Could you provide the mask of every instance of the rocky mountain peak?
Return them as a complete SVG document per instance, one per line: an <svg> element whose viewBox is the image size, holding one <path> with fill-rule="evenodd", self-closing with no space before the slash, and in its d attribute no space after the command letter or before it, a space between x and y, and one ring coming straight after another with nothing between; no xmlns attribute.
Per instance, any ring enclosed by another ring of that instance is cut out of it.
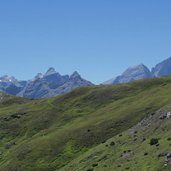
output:
<svg viewBox="0 0 171 171"><path fill-rule="evenodd" d="M70 80L71 79L81 78L80 74L76 71L70 76Z"/></svg>
<svg viewBox="0 0 171 171"><path fill-rule="evenodd" d="M0 78L0 82L9 82L14 83L18 82L16 78L12 76L5 75L1 77Z"/></svg>
<svg viewBox="0 0 171 171"><path fill-rule="evenodd" d="M55 74L57 74L56 70L52 67L50 67L44 75L44 77Z"/></svg>
<svg viewBox="0 0 171 171"><path fill-rule="evenodd" d="M136 65L128 68L122 75L131 75L129 74L134 75L135 74L136 75L141 73L142 74L146 73L146 74L150 76L151 74L150 75L150 70L143 64L138 64L140 65Z"/></svg>
<svg viewBox="0 0 171 171"><path fill-rule="evenodd" d="M32 81L38 80L42 78L43 78L43 74L42 73L38 73L33 79Z"/></svg>
<svg viewBox="0 0 171 171"><path fill-rule="evenodd" d="M152 67L152 72L151 70L153 77L158 77L166 75L171 75L171 57L169 57L169 58L163 61L158 64L153 68Z"/></svg>
<svg viewBox="0 0 171 171"><path fill-rule="evenodd" d="M112 79L104 83L105 84L115 84L126 83L131 81L138 80L146 78L150 78L151 77L151 73L149 69L143 64L138 64L140 65L137 65L130 67L127 69L119 76L114 79Z"/></svg>
<svg viewBox="0 0 171 171"><path fill-rule="evenodd" d="M40 98L56 96L62 94L69 92L78 87L85 86L89 86L93 85L92 83L88 81L83 79L77 71L73 72L73 74L69 76L70 75L61 75L52 67L50 67L45 74L39 73L31 80L27 81L17 81L14 77L10 77L7 75L0 77L0 91L2 91L12 95L24 97L29 98Z"/></svg>

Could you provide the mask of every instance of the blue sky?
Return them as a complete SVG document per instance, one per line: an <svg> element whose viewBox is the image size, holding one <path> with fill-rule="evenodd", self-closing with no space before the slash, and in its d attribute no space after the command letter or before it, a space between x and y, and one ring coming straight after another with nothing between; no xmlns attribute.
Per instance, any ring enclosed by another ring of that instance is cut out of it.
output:
<svg viewBox="0 0 171 171"><path fill-rule="evenodd" d="M14 0L0 1L0 75L8 74L13 75L19 79L31 79L37 72L45 72L49 67L53 67L62 74L70 74L76 70L85 78L95 83L100 83L109 79L123 72L129 66L144 63L150 68L162 60L171 56L171 0Z"/></svg>

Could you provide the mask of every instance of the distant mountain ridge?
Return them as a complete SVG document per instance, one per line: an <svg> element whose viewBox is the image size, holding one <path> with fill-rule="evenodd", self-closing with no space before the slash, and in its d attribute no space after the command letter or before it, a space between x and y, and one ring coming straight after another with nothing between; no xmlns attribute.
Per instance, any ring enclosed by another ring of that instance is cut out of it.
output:
<svg viewBox="0 0 171 171"><path fill-rule="evenodd" d="M141 64L136 66L130 67L120 76L116 77L116 78L113 82L113 84L119 84L128 82L136 80L138 80L146 78L150 78L151 76L150 70L145 66L145 65Z"/></svg>
<svg viewBox="0 0 171 171"><path fill-rule="evenodd" d="M171 75L171 57L169 57L169 58L161 62L155 66L155 67L150 70L148 67L143 64L138 65L136 66L130 67L127 69L120 75L103 83L104 84L118 84L125 83L137 80L139 80L147 78L160 77L166 75Z"/></svg>
<svg viewBox="0 0 171 171"><path fill-rule="evenodd" d="M25 81L18 81L16 78L12 77L6 75L2 77L0 77L0 90L6 93L11 94L15 96L18 96L28 98L42 98L55 96L67 93L67 92L71 91L76 88L82 86L90 86L94 85L90 82L84 79L80 76L78 72L75 71L71 76L67 75L60 75L53 67L49 68L45 74L39 73L31 80Z"/></svg>
<svg viewBox="0 0 171 171"><path fill-rule="evenodd" d="M27 81L18 81L16 78L5 75L5 76L0 77L0 90L7 93L12 95L16 95L22 90L25 85L26 87Z"/></svg>
<svg viewBox="0 0 171 171"><path fill-rule="evenodd" d="M74 73L69 76L70 75L62 75L55 70L53 67L49 68L45 74L39 73L32 79L27 81L28 80L20 81L15 78L16 77L6 75L1 77L0 78L0 91L16 96L18 96L28 98L43 98L56 96L67 93L75 89L76 88L84 86L90 86L95 85L92 83L82 78L79 73L75 71ZM149 78L158 77L166 75L171 75L171 57L169 57L169 58L159 63L153 68L151 70L146 66L144 64L140 64L129 68L125 70L122 74L103 83L101 84L120 84L142 79Z"/></svg>
<svg viewBox="0 0 171 171"><path fill-rule="evenodd" d="M158 77L166 75L171 75L171 57L163 61L158 64L157 64L154 68L153 67L151 72L154 77Z"/></svg>

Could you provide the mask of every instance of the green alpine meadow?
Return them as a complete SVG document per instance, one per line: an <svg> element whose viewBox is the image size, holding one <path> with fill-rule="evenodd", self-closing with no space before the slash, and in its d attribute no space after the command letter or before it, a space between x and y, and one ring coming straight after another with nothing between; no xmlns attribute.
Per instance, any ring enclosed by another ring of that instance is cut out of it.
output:
<svg viewBox="0 0 171 171"><path fill-rule="evenodd" d="M0 0L0 171L171 171L171 0Z"/></svg>
<svg viewBox="0 0 171 171"><path fill-rule="evenodd" d="M113 85L105 85L82 87L76 89L66 94L55 97L38 99L28 99L19 97L15 97L4 93L0 93L0 170L3 171L122 171L126 170L133 171L171 171L171 75L166 77L146 79L123 84Z"/></svg>

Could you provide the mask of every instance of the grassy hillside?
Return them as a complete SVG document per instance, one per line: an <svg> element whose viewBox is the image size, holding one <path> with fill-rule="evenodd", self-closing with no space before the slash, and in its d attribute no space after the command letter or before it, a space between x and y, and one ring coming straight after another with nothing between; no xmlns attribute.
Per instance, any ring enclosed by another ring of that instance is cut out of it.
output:
<svg viewBox="0 0 171 171"><path fill-rule="evenodd" d="M167 167L164 162L166 159L166 155L171 152L171 118L166 118L162 120L159 118L169 111L171 111L171 105L167 105L162 108L158 111L150 114L150 115L130 129L119 134L115 136L103 143L91 149L87 152L81 156L80 156L61 169L61 171L74 170L80 171L84 170L91 171L95 170L96 171L115 171L113 170L120 171L127 170L134 171L138 170L143 171L171 171L171 163L170 158ZM151 142L153 139L158 141L152 145Z"/></svg>
<svg viewBox="0 0 171 171"><path fill-rule="evenodd" d="M47 171L67 170L74 171L78 170L83 171L102 170L140 170L144 171L168 170L170 166L164 167L164 157L157 157L162 153L169 152L171 141L169 140L171 134L170 127L171 119L165 119L163 120L159 119L160 115L170 110L171 98L171 77L165 77L161 78L138 81L128 84L109 86L99 86L79 88L65 95L53 98L36 100L28 100L9 96L4 100L0 101L0 170L5 171ZM160 142L154 145L149 144L152 138L156 139ZM143 120L141 124L138 123Z"/></svg>

